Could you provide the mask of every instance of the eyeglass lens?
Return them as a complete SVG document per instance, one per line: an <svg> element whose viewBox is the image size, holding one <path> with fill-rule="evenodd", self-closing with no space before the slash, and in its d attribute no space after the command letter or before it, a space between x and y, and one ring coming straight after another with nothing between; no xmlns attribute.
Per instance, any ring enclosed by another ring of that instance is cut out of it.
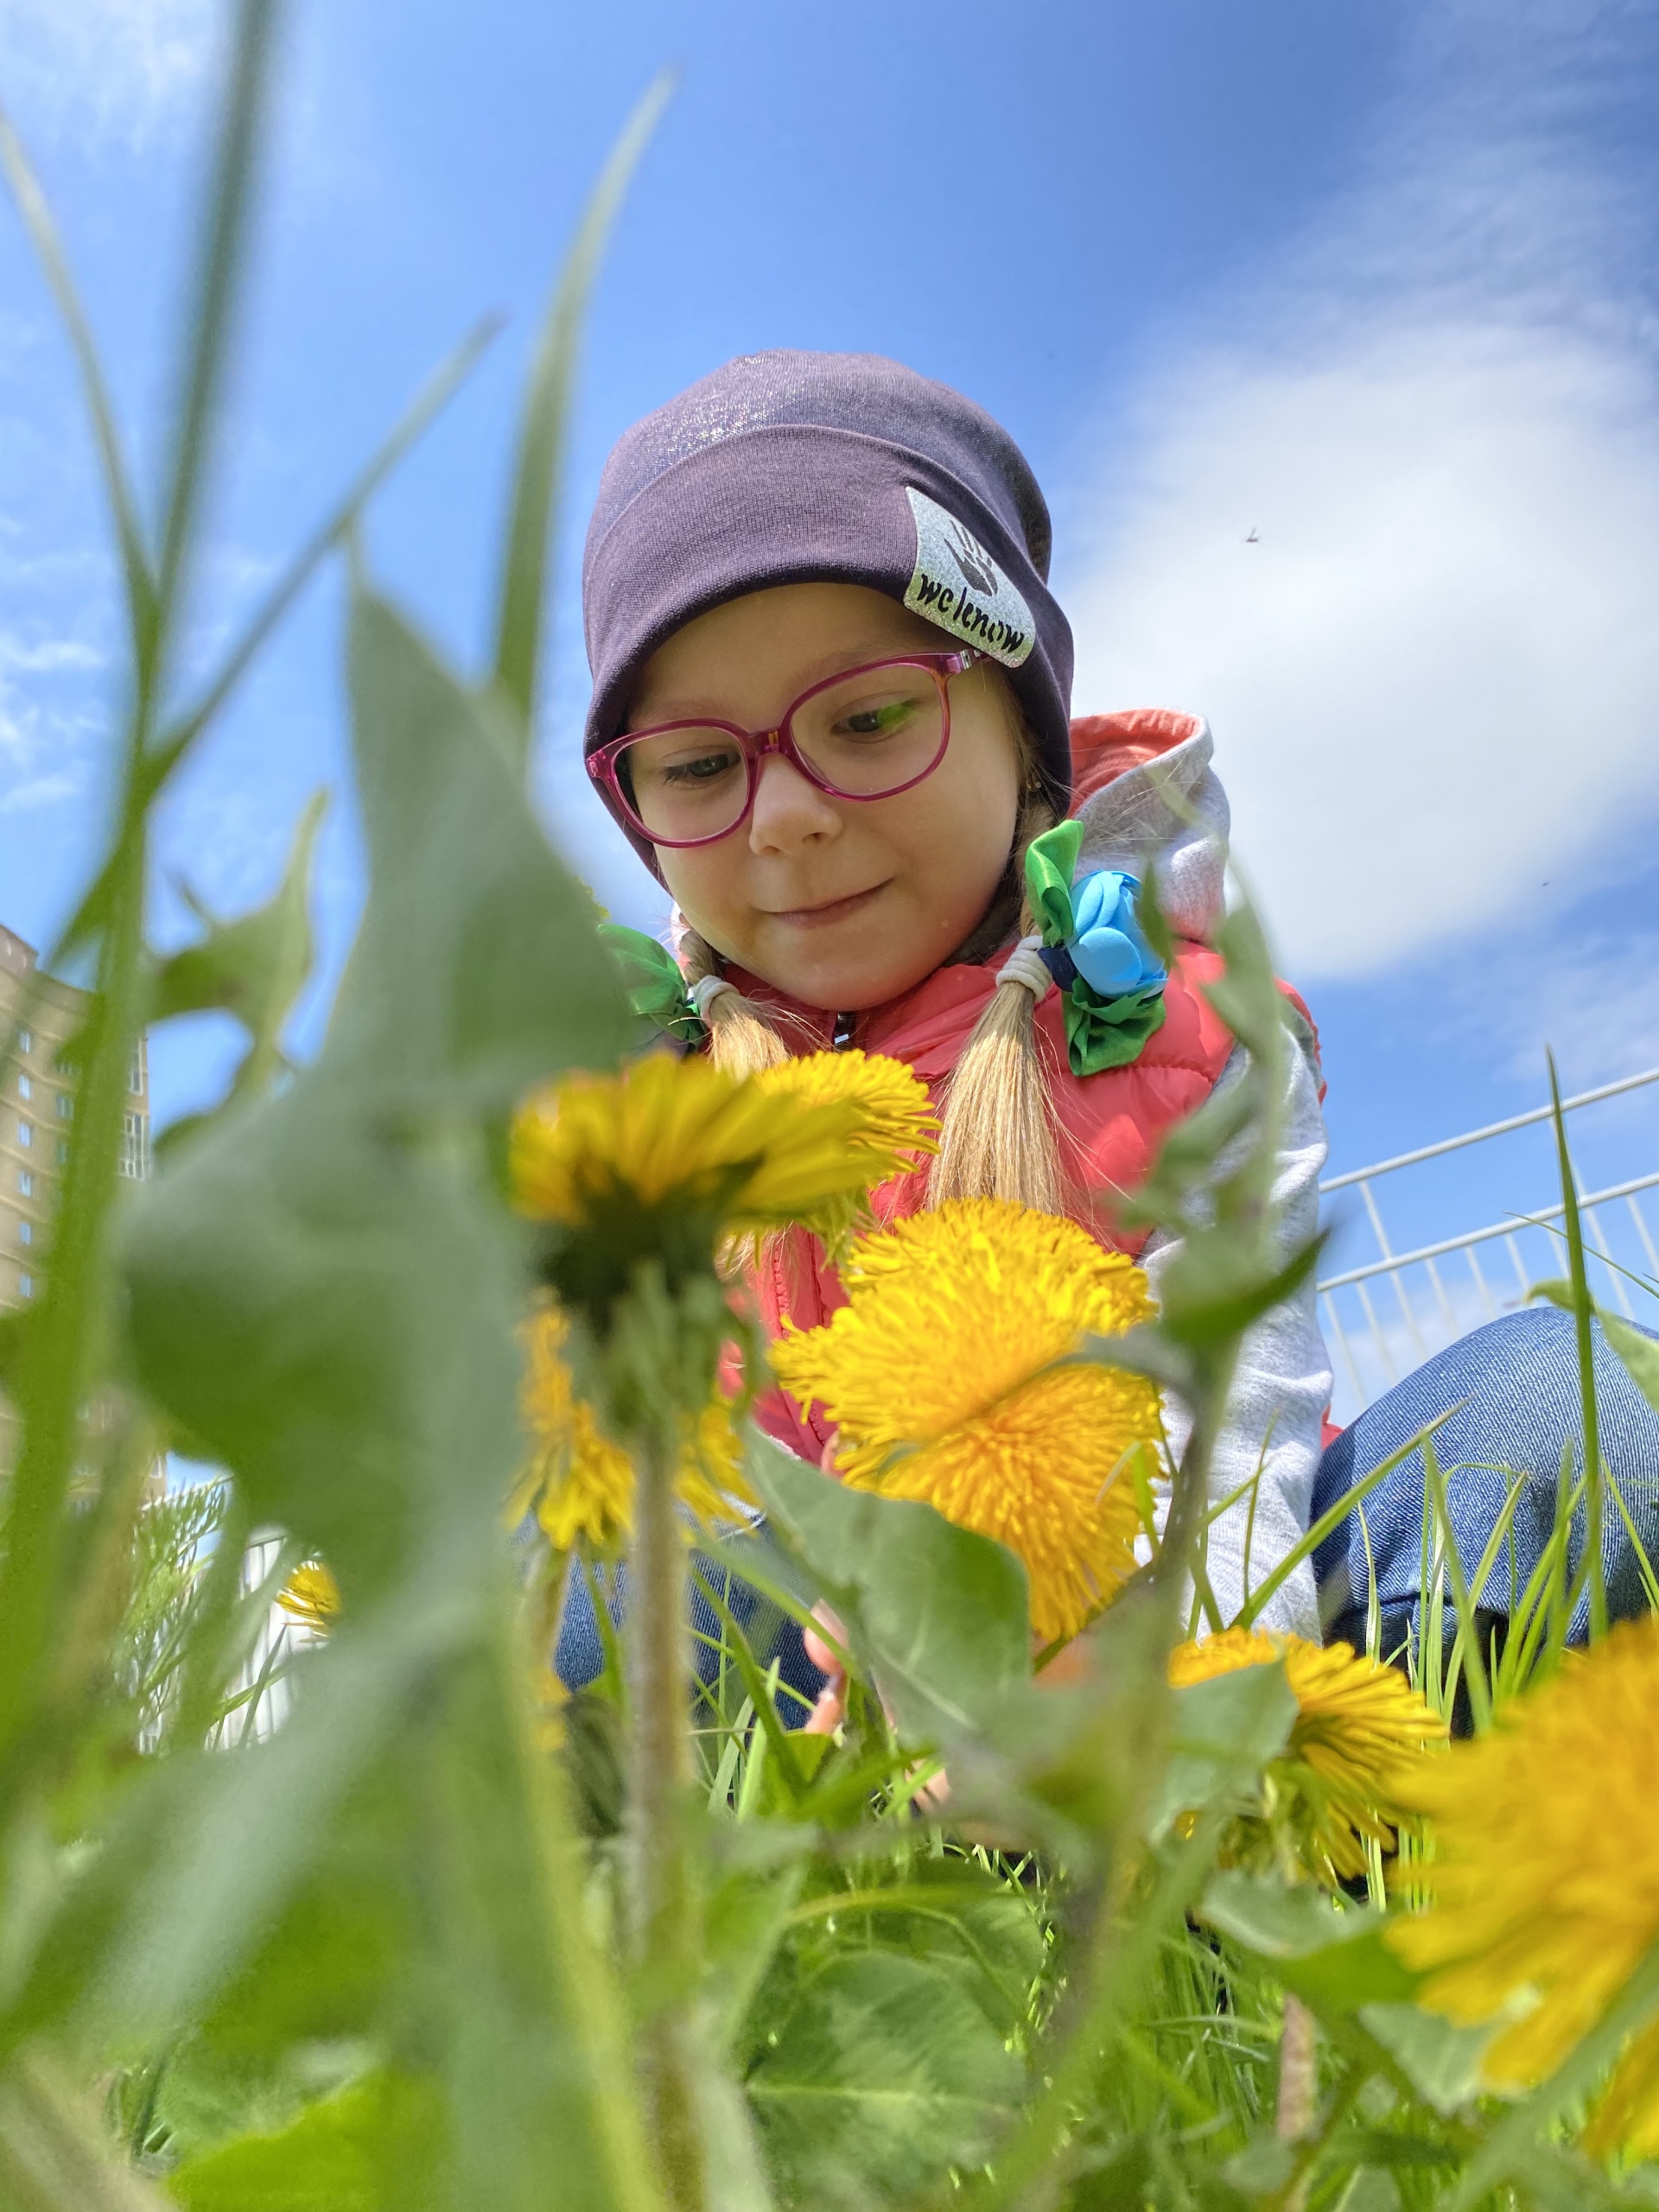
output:
<svg viewBox="0 0 1659 2212"><path fill-rule="evenodd" d="M817 776L836 791L851 797L874 798L895 790L926 773L939 756L944 729L942 687L927 668L899 664L852 675L810 696L793 713L792 734L796 747ZM648 836L688 842L720 835L740 821L747 804L748 779L743 747L728 730L684 727L645 735L617 756L620 787Z"/></svg>

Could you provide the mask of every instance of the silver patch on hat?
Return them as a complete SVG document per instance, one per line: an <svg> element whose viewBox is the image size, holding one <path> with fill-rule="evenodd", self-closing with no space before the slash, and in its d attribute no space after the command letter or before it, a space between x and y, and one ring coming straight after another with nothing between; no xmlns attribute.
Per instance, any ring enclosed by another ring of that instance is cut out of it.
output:
<svg viewBox="0 0 1659 2212"><path fill-rule="evenodd" d="M1034 624L1028 604L975 536L954 516L924 493L906 486L918 539L915 568L903 601L906 607L1007 666L1020 667L1029 656L1035 642Z"/></svg>

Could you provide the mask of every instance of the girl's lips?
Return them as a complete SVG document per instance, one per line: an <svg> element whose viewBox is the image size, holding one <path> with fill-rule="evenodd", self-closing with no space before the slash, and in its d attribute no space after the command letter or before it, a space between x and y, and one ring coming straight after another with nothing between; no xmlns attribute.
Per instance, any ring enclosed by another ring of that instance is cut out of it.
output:
<svg viewBox="0 0 1659 2212"><path fill-rule="evenodd" d="M808 930L831 925L860 911L873 900L887 886L884 882L859 893L815 906L772 912L767 918L792 927Z"/></svg>

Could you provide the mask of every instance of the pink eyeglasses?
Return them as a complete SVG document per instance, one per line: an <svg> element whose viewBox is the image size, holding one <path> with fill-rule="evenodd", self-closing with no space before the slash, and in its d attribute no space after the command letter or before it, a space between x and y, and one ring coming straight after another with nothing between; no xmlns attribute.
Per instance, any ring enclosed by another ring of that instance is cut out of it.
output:
<svg viewBox="0 0 1659 2212"><path fill-rule="evenodd" d="M605 803L619 819L654 844L683 848L710 843L729 835L747 819L753 804L762 762L774 753L787 760L819 789L840 798L864 801L894 795L925 779L944 759L950 739L949 681L985 656L968 646L955 652L905 656L863 664L820 682L798 696L775 729L753 732L721 721L676 721L625 734L594 750L585 764Z"/></svg>

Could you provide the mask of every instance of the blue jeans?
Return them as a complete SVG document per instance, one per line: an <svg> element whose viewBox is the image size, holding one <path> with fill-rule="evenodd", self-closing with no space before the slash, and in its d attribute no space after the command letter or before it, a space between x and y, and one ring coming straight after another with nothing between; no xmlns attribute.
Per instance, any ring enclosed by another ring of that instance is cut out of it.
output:
<svg viewBox="0 0 1659 2212"><path fill-rule="evenodd" d="M1511 1529L1482 1590L1471 1592L1484 1613L1505 1618L1544 1550L1554 1520L1563 1446L1572 1445L1574 1480L1583 1468L1580 1394L1573 1319L1558 1308L1537 1307L1518 1311L1477 1330L1416 1370L1368 1409L1324 1452L1312 1509L1315 1520L1349 1488L1440 1414L1464 1402L1433 1436L1461 1560L1471 1583L1516 1475L1524 1478ZM1596 1328L1594 1364L1602 1456L1650 1560L1659 1565L1659 1419ZM1421 1608L1425 1471L1421 1450L1402 1463L1362 1503L1383 1623L1384 1654L1397 1646ZM1369 1586L1365 1541L1357 1513L1351 1513L1315 1555L1326 1634L1363 1648ZM1605 1497L1602 1550L1609 1609L1614 1618L1646 1608L1637 1559L1615 1498ZM1580 1506L1569 1557L1569 1580L1583 1557L1584 1514ZM1569 1637L1580 1642L1587 1633L1587 1592L1569 1624Z"/></svg>
<svg viewBox="0 0 1659 2212"><path fill-rule="evenodd" d="M691 1562L717 1591L747 1635L762 1669L776 1658L781 1683L799 1694L781 1696L778 1703L785 1725L798 1726L816 1699L824 1677L806 1656L800 1627L728 1570L697 1554ZM562 1681L573 1691L588 1687L604 1669L604 1650L588 1577L573 1566L553 1664ZM722 1631L718 1617L694 1574L690 1578L689 1612L698 1677L706 1684L713 1681ZM606 1598L613 1623L620 1622L626 1602L626 1568L617 1571Z"/></svg>

